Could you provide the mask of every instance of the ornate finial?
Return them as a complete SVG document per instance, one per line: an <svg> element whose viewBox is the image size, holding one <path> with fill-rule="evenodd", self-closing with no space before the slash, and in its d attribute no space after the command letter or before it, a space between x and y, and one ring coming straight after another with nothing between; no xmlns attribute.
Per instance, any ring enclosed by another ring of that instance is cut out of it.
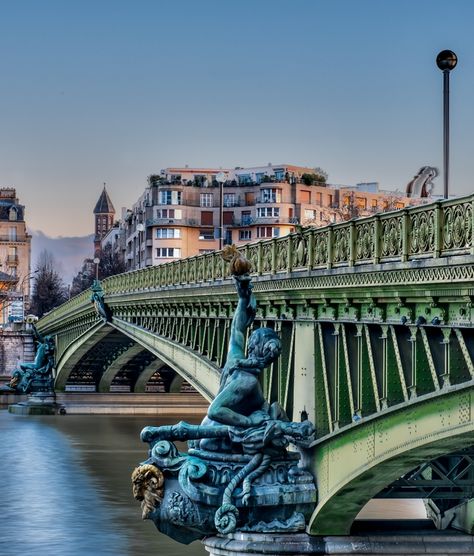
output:
<svg viewBox="0 0 474 556"><path fill-rule="evenodd" d="M222 257L225 261L230 263L230 270L232 275L237 276L241 276L249 273L252 267L250 262L240 253L235 245L226 245L221 254Z"/></svg>

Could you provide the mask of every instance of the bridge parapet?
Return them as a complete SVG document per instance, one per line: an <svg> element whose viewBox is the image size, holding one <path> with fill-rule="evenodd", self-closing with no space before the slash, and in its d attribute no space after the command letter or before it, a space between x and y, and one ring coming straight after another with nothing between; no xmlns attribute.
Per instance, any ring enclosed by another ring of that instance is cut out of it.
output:
<svg viewBox="0 0 474 556"><path fill-rule="evenodd" d="M307 228L298 233L246 245L240 249L252 264L253 270L252 275L280 278L287 273L332 269L341 269L366 265L377 265L376 270L382 271L389 265L421 260L474 254L473 227L474 195L466 197L419 206L331 225L321 228ZM219 253L214 252L106 278L102 283L105 295L112 295L175 286L206 284L230 278L229 272ZM89 292L82 292L40 320L39 327L46 328L70 315L83 311L89 299Z"/></svg>

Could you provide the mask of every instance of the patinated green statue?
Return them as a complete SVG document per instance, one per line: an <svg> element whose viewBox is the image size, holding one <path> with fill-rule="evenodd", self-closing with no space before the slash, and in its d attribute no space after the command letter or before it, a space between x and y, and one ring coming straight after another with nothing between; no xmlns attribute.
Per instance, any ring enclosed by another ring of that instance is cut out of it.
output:
<svg viewBox="0 0 474 556"><path fill-rule="evenodd" d="M255 318L256 304L249 275L250 265L233 246L224 251L223 256L229 261L239 299L232 323L226 363L222 371L219 391L201 425L195 426L182 422L172 426L146 427L142 432L142 440L150 444L150 458L135 470L132 477L135 497L143 502L143 516L154 521L159 530L184 543L218 532L225 534L236 530L261 532L276 531L294 532L304 529L306 519L311 515L316 499L316 491L312 476L298 465L300 454L286 450L289 443L303 447L313 439L314 427L309 421L298 423L290 422L282 408L276 402L271 405L265 400L259 378L263 369L276 361L281 351L281 342L275 331L269 328L256 328L249 337L247 355L245 355L245 337ZM188 440L189 454L180 454L171 440ZM159 496L157 492L157 476L161 476Z"/></svg>
<svg viewBox="0 0 474 556"><path fill-rule="evenodd" d="M37 346L36 355L34 361L30 363L21 362L13 373L8 387L15 391L23 393L38 392L44 392L52 390L52 373L54 362L55 342L51 336L42 336L32 322L31 324L33 333Z"/></svg>

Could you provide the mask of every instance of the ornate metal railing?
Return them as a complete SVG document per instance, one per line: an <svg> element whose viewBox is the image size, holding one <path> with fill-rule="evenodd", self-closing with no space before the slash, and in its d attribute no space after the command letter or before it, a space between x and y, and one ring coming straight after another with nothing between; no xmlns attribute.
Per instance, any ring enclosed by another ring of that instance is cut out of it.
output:
<svg viewBox="0 0 474 556"><path fill-rule="evenodd" d="M317 228L310 227L298 233L248 244L240 249L252 263L253 275L281 275L286 273L359 266L371 264L402 263L422 259L474 254L474 194L467 197L408 208ZM218 251L118 275L105 279L102 284L105 295L118 295L122 293L186 285L197 285L229 278L229 271ZM40 325L48 326L55 320L76 311L89 297L89 292L84 292L59 307L41 320Z"/></svg>

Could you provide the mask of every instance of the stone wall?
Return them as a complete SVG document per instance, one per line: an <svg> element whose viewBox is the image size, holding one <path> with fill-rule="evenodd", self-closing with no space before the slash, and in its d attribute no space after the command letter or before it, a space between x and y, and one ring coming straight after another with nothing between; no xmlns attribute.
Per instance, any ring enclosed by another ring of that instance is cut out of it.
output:
<svg viewBox="0 0 474 556"><path fill-rule="evenodd" d="M0 330L0 380L9 380L19 361L27 362L34 360L35 354L35 349L33 337L30 332L18 331L10 331Z"/></svg>

